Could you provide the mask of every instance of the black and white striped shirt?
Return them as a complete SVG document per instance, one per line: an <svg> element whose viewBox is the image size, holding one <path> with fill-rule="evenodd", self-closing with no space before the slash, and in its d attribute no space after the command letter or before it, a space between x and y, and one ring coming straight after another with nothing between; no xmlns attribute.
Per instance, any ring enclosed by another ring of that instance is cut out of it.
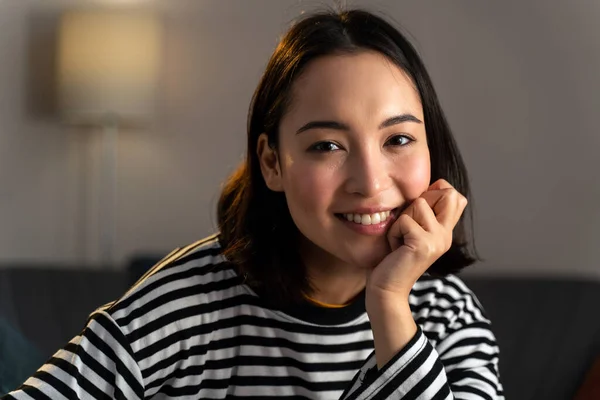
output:
<svg viewBox="0 0 600 400"><path fill-rule="evenodd" d="M266 307L223 258L216 236L187 247L176 250L151 270L120 299L97 310L91 316L83 331L58 352L18 389L8 395L7 399L80 399L103 398L130 399L248 399L283 398L296 399L503 399L498 373L498 348L488 320L473 293L455 275L444 278L422 277L414 286L410 296L410 304L418 329L417 335L379 371L375 362L373 337L362 296L344 308L323 308L309 303L283 311Z"/></svg>

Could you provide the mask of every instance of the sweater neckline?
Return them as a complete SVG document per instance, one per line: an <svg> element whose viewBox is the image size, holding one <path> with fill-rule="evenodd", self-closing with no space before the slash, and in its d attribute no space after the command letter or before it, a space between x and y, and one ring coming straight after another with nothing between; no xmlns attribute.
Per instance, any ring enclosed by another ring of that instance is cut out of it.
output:
<svg viewBox="0 0 600 400"><path fill-rule="evenodd" d="M354 321L366 312L365 301L365 290L363 290L349 303L341 307L330 308L321 306L314 303L307 299L297 304L281 308L281 311L297 319L310 323L327 326L342 325Z"/></svg>
<svg viewBox="0 0 600 400"><path fill-rule="evenodd" d="M245 279L240 275L233 264L229 264L229 267L239 280L239 284L243 287L245 291L253 295L257 299L257 303L262 307L279 311L294 318L308 323L325 326L343 325L351 322L357 319L366 312L365 300L366 298L366 293L364 289L349 303L341 307L324 307L315 303L308 299L304 298L298 303L279 307L274 307L270 305L257 293L249 286L245 283Z"/></svg>

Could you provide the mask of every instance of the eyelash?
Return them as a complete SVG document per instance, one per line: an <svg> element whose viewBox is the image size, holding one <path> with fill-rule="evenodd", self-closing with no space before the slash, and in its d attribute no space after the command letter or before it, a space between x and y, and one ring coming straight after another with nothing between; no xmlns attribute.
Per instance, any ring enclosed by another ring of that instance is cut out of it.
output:
<svg viewBox="0 0 600 400"><path fill-rule="evenodd" d="M393 139L400 138L405 139L408 141L404 144L397 145L400 147L405 147L410 145L416 140L407 135L393 135L385 142L386 144L393 140Z"/></svg>
<svg viewBox="0 0 600 400"><path fill-rule="evenodd" d="M341 146L331 141L322 141L314 144L307 150L310 152L324 153L336 151L342 148ZM397 144L392 146L405 147L410 145L416 140L406 135L394 135L387 140L384 145L386 145L393 140L398 138L405 139L407 142L403 144ZM324 145L332 145L338 147L338 149L331 149L327 150L319 147Z"/></svg>
<svg viewBox="0 0 600 400"><path fill-rule="evenodd" d="M325 145L332 145L340 148L342 147L333 142L329 141L322 141L314 144L308 149L309 152L324 153L330 152L338 150L339 149L331 150L332 149L327 150L319 147L321 147Z"/></svg>

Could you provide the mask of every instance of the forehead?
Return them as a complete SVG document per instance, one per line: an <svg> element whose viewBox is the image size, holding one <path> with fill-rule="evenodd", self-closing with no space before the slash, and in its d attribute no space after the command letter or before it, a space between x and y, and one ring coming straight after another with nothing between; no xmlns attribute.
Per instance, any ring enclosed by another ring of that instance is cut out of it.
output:
<svg viewBox="0 0 600 400"><path fill-rule="evenodd" d="M364 114L379 118L383 115L401 112L410 112L422 119L422 108L418 91L408 74L382 55L372 51L365 51L361 53L324 56L309 63L304 71L294 82L289 112L293 114L319 114L325 117L346 116L351 113L358 117Z"/></svg>

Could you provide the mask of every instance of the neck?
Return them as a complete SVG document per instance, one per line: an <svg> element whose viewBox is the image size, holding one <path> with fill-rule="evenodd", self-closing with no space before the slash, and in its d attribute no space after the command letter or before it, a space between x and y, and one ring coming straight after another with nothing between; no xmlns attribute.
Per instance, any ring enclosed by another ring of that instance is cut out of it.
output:
<svg viewBox="0 0 600 400"><path fill-rule="evenodd" d="M305 243L301 248L301 253L311 285L314 289L312 293L307 293L307 296L314 300L331 305L343 305L351 302L366 286L367 275L368 271L362 268L350 265L335 257L311 243Z"/></svg>

